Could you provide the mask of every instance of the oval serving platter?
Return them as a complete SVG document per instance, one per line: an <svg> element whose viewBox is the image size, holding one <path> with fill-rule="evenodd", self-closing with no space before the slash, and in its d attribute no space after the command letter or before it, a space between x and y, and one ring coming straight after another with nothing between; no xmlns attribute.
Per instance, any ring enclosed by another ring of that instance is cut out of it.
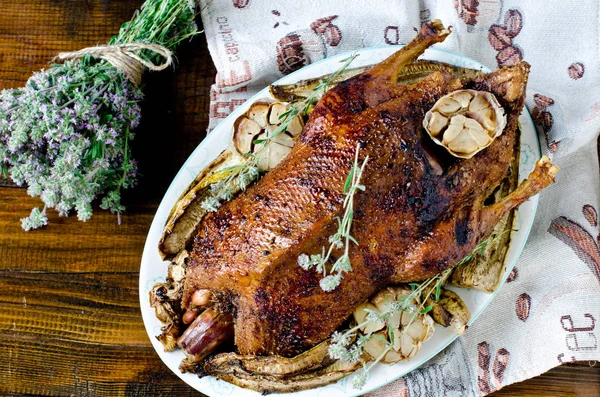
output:
<svg viewBox="0 0 600 397"><path fill-rule="evenodd" d="M200 171L230 145L234 121L258 99L271 97L267 86L238 108L215 128L190 156L177 174L163 198L152 223L143 252L140 271L139 288L141 311L146 330L155 349L162 360L176 375L193 388L209 396L222 396L259 397L259 393L238 387L210 376L201 378L191 373L182 374L177 368L184 357L183 351L164 352L163 346L155 337L161 333L161 325L150 306L148 296L151 287L158 282L163 282L167 275L168 263L163 261L158 254L158 242L170 211L180 196ZM324 396L330 397L343 396L358 396L383 386L420 367L455 340L457 335L449 329L436 325L436 331L431 339L423 344L421 350L411 360L390 365L379 364L373 369L365 386L360 390L353 389L350 381L352 375L324 387L286 394L293 397ZM537 195L519 207L513 228L515 229L505 260L505 273L500 288L513 268L525 244L531 228L538 202ZM533 168L536 160L541 156L539 142L529 113L525 108L520 118L522 134L519 173L519 181L523 180ZM307 66L281 79L273 84L289 84L332 73L340 68L340 62L350 54L340 54ZM489 68L467 57L443 49L429 48L421 58L489 72ZM470 326L488 305L495 295L468 289L453 289L465 302L472 314ZM398 50L399 46L358 49L358 56L350 67L358 67L376 64Z"/></svg>

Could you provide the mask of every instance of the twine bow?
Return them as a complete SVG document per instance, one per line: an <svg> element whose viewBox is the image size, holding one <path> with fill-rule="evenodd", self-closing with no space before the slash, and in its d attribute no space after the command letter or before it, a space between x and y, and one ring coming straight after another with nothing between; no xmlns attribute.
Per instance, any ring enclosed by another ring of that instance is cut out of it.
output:
<svg viewBox="0 0 600 397"><path fill-rule="evenodd" d="M170 66L173 62L172 52L163 46L154 44L129 43L125 44L105 45L85 48L81 50L72 52L65 52L58 54L57 58L62 60L82 58L83 56L88 55L105 60L124 73L133 84L138 85L141 83L143 73L145 69L156 71L160 71ZM164 57L164 62L160 64L156 64L142 58L136 53L142 50L147 50Z"/></svg>

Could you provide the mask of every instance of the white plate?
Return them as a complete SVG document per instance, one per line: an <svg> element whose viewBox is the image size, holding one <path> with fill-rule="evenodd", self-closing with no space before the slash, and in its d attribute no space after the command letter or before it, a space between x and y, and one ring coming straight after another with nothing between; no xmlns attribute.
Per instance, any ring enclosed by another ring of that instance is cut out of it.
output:
<svg viewBox="0 0 600 397"><path fill-rule="evenodd" d="M261 396L257 392L237 387L213 377L200 378L191 373L181 374L178 367L185 354L181 351L164 353L163 345L154 337L160 334L161 325L149 304L148 293L155 283L164 281L167 274L167 263L161 260L157 248L161 233L170 211L182 193L193 180L197 174L227 147L231 139L234 120L246 111L256 99L270 97L267 87L238 108L227 118L198 146L179 171L166 193L157 211L148 235L141 262L139 288L141 309L145 327L155 349L165 364L184 381L197 390L209 396ZM453 332L437 325L435 334L410 361L389 365L379 364L373 370L363 390L354 390L349 380L353 375L325 387L294 393L294 397L303 396L357 396L380 387L412 371L425 363L447 346L457 337ZM520 207L515 220L515 231L506 259L506 269L503 282L514 266L525 244L531 227L539 198L535 196ZM539 142L529 113L525 109L520 119L522 128L519 179L523 180L532 169L540 154ZM287 84L331 73L340 68L340 61L349 55L341 54L305 67L279 80L276 84ZM435 48L427 50L422 58L440 61L459 66L490 71L486 67L471 59L455 53ZM494 295L467 289L456 289L472 314L471 324L489 304ZM379 62L398 50L398 46L361 49L350 67L368 66Z"/></svg>

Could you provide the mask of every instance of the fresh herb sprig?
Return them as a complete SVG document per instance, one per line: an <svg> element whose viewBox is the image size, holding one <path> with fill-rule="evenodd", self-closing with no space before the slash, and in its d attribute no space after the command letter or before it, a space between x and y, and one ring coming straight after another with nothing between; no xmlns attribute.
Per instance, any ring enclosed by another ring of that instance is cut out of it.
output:
<svg viewBox="0 0 600 397"><path fill-rule="evenodd" d="M336 217L338 224L338 228L337 232L329 237L329 246L326 252L324 246L321 254L310 255L304 254L299 255L298 260L298 264L305 270L315 269L318 272L323 274L323 278L320 281L320 286L324 291L329 292L338 287L343 276L343 274L352 271L352 266L350 261L349 252L351 243L358 244L356 240L350 235L354 212L354 196L358 190L365 191L365 186L360 183L364 168L368 160L368 155L360 165L358 158L359 150L359 145L357 145L355 153L354 162L348 175L343 190L345 197L343 204L344 212L342 218ZM328 273L328 267L333 250L344 248L343 253L336 259Z"/></svg>
<svg viewBox="0 0 600 397"><path fill-rule="evenodd" d="M380 338L385 344L385 348L380 356L373 361L363 363L363 369L355 375L352 381L354 388L359 389L363 387L367 380L371 369L384 358L386 354L392 350L396 338L401 336L419 316L429 313L433 309L433 304L425 306L430 296L437 303L441 294L441 290L454 268L472 260L475 255L481 254L492 241L498 238L503 234L498 234L480 242L471 253L451 267L421 283L410 283L411 291L408 295L390 303L388 310L380 312L381 311L368 310L368 314L363 322L343 332L334 332L329 349L329 356L333 359L355 362L359 361L363 354L363 346L372 338ZM399 312L413 314L399 335L394 334L393 330L388 321L392 315ZM388 340L371 333L363 334L358 331L370 323L382 323L388 324Z"/></svg>
<svg viewBox="0 0 600 397"><path fill-rule="evenodd" d="M262 172L258 165L262 156L266 154L267 149L277 136L286 131L290 123L299 115L306 116L310 110L327 91L335 80L341 75L359 54L354 54L340 61L342 64L340 68L333 73L322 80L312 89L310 95L300 102L290 105L288 109L279 116L280 125L263 139L257 139L252 142L260 148L254 153L244 153L245 157L241 164L221 170L227 175L221 180L211 185L211 192L201 205L204 209L210 212L217 211L223 202L230 200L237 191L243 191L260 177Z"/></svg>
<svg viewBox="0 0 600 397"><path fill-rule="evenodd" d="M106 61L87 55L77 60L70 60L35 73L22 88L3 90L0 94L0 170L4 175L8 174L17 185L27 185L30 196L39 196L45 205L43 210L33 209L30 216L22 219L22 226L26 231L47 225L46 208L53 208L63 217L74 211L80 220L87 221L92 215L92 202L99 198L101 207L119 215L125 209L121 202L121 191L135 185L137 180L137 164L132 157L130 143L134 137L133 130L140 124L141 114L139 103L143 97L141 89L129 80L125 74ZM123 24L118 35L112 38L108 44L135 44L157 45L173 50L180 42L197 34L195 2L188 0L147 0L129 22ZM161 63L160 55L148 50L141 50L137 54L142 60L154 63Z"/></svg>

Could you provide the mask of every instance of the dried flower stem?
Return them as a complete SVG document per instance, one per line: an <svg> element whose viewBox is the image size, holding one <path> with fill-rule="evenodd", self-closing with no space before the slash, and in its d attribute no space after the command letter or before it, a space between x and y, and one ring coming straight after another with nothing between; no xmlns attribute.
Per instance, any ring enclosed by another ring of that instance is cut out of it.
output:
<svg viewBox="0 0 600 397"><path fill-rule="evenodd" d="M341 219L337 216L338 225L338 229L336 233L329 237L330 245L326 252L324 247L321 254L311 255L301 254L298 258L298 263L303 269L308 270L314 268L324 276L320 281L320 285L323 290L328 292L334 290L339 285L344 273L352 271L352 267L349 255L350 243L358 244L356 240L350 235L354 211L354 196L358 190L365 191L365 186L360 184L360 182L364 168L368 160L368 155L364 160L360 166L358 157L359 151L359 145L357 145L353 165L346 180L343 191L346 196L343 203L344 213ZM328 273L328 267L333 251L344 247L343 254L336 259Z"/></svg>

